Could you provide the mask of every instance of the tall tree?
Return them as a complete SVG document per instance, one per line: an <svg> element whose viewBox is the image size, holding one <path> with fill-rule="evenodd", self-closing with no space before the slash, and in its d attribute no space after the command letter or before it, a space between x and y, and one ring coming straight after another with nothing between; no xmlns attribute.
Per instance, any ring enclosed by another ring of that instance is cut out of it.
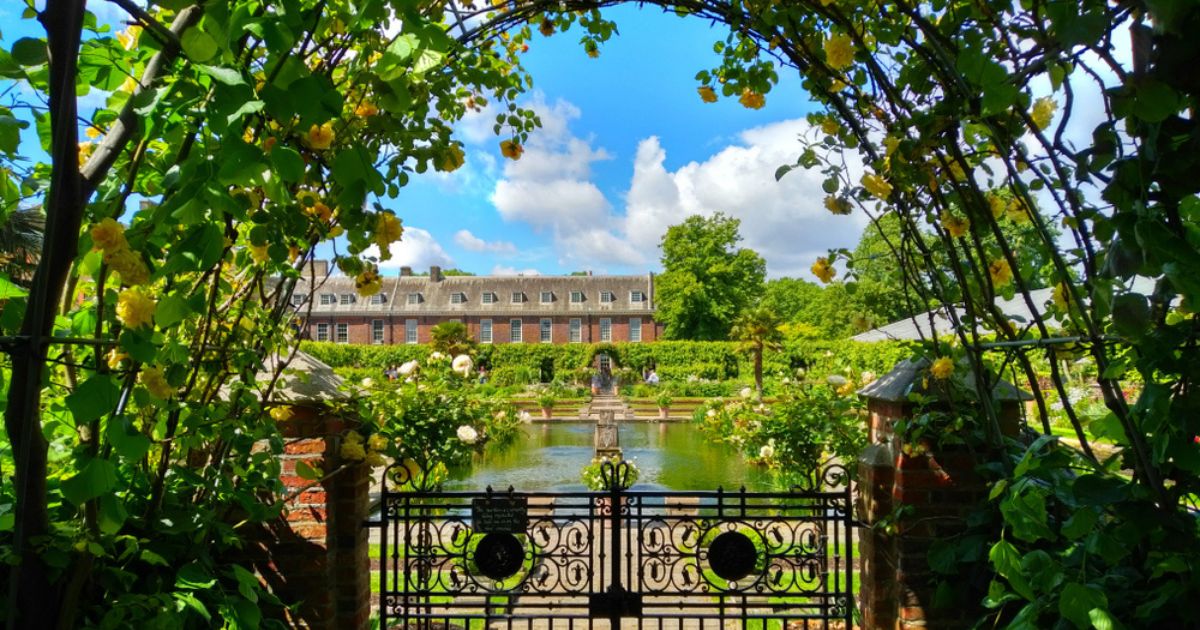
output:
<svg viewBox="0 0 1200 630"><path fill-rule="evenodd" d="M431 330L431 344L433 349L453 356L466 353L473 349L475 344L469 333L466 325L462 322L448 321L437 324Z"/></svg>
<svg viewBox="0 0 1200 630"><path fill-rule="evenodd" d="M670 339L727 340L734 318L761 295L765 272L765 260L756 252L747 248L738 248L740 220L718 213L709 217L695 215L668 229L661 242L664 272L657 281L657 316L665 325L665 336Z"/></svg>
<svg viewBox="0 0 1200 630"><path fill-rule="evenodd" d="M742 349L751 353L753 361L755 384L757 391L761 394L763 387L763 355L766 350L776 350L781 347L782 333L780 329L783 322L774 310L762 303L748 309L738 316L733 325L731 335L733 339L742 342Z"/></svg>

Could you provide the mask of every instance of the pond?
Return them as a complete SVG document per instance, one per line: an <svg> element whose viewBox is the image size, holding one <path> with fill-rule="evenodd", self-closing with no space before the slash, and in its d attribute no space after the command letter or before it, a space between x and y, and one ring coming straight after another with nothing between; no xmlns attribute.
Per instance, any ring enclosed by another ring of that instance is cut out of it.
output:
<svg viewBox="0 0 1200 630"><path fill-rule="evenodd" d="M771 477L764 469L746 464L742 456L728 446L709 442L693 425L686 423L637 422L619 424L620 442L625 458L634 460L641 472L639 481L632 489L646 491L734 489L744 486L751 491L772 490ZM593 441L594 424L589 422L554 422L524 426L524 436L514 444L502 450L488 450L470 471L457 471L444 486L445 490L481 490L490 485L497 490L513 487L519 491L585 491L579 477L580 469L594 458Z"/></svg>

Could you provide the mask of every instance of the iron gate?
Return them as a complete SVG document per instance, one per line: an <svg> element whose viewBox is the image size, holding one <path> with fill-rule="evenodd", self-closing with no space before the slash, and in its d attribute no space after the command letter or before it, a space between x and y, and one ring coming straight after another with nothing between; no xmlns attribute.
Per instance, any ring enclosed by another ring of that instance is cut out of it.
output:
<svg viewBox="0 0 1200 630"><path fill-rule="evenodd" d="M502 628L567 629L637 627L691 629L737 627L770 630L829 627L832 620L851 627L853 611L853 510L848 476L841 465L826 466L807 483L788 492L707 491L685 492L652 492L623 490L624 465L606 465L601 472L610 490L595 492L452 492L412 490L414 471L396 465L384 472L380 519L370 525L380 528L378 597L381 628L462 629Z"/></svg>

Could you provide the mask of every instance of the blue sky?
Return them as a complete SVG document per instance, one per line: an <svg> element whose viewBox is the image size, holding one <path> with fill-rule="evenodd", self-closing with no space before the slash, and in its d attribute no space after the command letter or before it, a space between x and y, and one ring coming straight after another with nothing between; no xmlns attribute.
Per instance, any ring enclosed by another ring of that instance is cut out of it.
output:
<svg viewBox="0 0 1200 630"><path fill-rule="evenodd" d="M534 80L534 90L521 101L539 112L545 126L532 135L520 162L501 158L491 110L468 118L458 126L458 136L466 145L466 165L454 174L433 173L416 177L397 199L382 201L403 219L407 229L383 273L397 273L401 264L423 269L434 263L480 273L565 273L584 269L602 273L641 273L660 270L658 243L666 228L693 214L722 212L741 218L744 243L764 255L770 276L794 275L809 277L808 265L830 247L853 247L864 225L862 216L834 217L823 209L819 175L794 171L777 184L772 176L778 165L793 162L802 149L799 136L810 131L803 117L814 109L797 76L781 68L781 81L760 111L743 108L734 98L707 105L697 96L695 74L719 63L712 45L726 34L700 18L681 18L652 9L624 7L606 10L621 31L602 47L599 59L587 58L576 30L547 37L535 34L523 59ZM35 21L15 20L21 8L15 3L0 7L4 41L43 34ZM92 2L103 23L122 19L118 8L108 2Z"/></svg>

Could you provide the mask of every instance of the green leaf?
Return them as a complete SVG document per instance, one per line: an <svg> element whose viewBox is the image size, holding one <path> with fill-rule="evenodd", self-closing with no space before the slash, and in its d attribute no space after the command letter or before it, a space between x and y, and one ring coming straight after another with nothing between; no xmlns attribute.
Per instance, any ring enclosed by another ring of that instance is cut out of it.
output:
<svg viewBox="0 0 1200 630"><path fill-rule="evenodd" d="M318 467L311 466L302 460L297 460L295 468L297 476L303 479L312 481L319 480L323 475L322 470Z"/></svg>
<svg viewBox="0 0 1200 630"><path fill-rule="evenodd" d="M1021 567L1020 556L1016 548L1009 541L1002 540L993 545L989 553L989 560L995 569L1002 577L1006 578L1014 590L1022 597L1028 600L1034 600L1035 596Z"/></svg>
<svg viewBox="0 0 1200 630"><path fill-rule="evenodd" d="M28 291L4 277L0 275L0 300L6 300L18 297L24 297L28 295Z"/></svg>
<svg viewBox="0 0 1200 630"><path fill-rule="evenodd" d="M1063 535L1072 540L1077 540L1091 532L1098 519L1098 515L1094 510L1086 508L1082 508L1075 511L1069 519L1064 524L1061 530Z"/></svg>
<svg viewBox="0 0 1200 630"><path fill-rule="evenodd" d="M1084 585L1076 582L1072 582L1065 585L1060 596L1059 605L1060 614L1074 623L1078 628L1089 628L1091 624L1091 611L1098 608L1103 609L1107 607L1107 600L1103 592L1099 589L1089 585Z"/></svg>
<svg viewBox="0 0 1200 630"><path fill-rule="evenodd" d="M128 515L121 500L114 494L108 494L101 497L98 502L98 525L102 533L112 535L119 531L127 519Z"/></svg>
<svg viewBox="0 0 1200 630"><path fill-rule="evenodd" d="M287 182L300 182L304 176L305 164L299 153L290 147L277 145L270 152L270 159L275 168L275 172Z"/></svg>
<svg viewBox="0 0 1200 630"><path fill-rule="evenodd" d="M1113 301L1112 309L1113 325L1117 332L1126 337L1137 339L1144 335L1151 322L1151 315L1149 302L1145 296L1138 293L1127 293L1116 296Z"/></svg>
<svg viewBox="0 0 1200 630"><path fill-rule="evenodd" d="M189 592L178 592L173 594L176 600L183 604L185 608L189 608L201 616L207 621L211 621L211 615L202 602L193 594Z"/></svg>
<svg viewBox="0 0 1200 630"><path fill-rule="evenodd" d="M258 602L258 597L257 593L259 586L258 580L253 573L238 565L232 565L234 576L238 583L238 591L244 598L250 602Z"/></svg>
<svg viewBox="0 0 1200 630"><path fill-rule="evenodd" d="M31 66L40 65L46 63L48 59L47 45L45 40L34 38L21 38L14 42L11 51L12 58L18 63L24 66Z"/></svg>
<svg viewBox="0 0 1200 630"><path fill-rule="evenodd" d="M183 297L177 294L170 294L158 302L155 312L154 318L156 323L159 328L168 328L183 320L191 311L189 304Z"/></svg>
<svg viewBox="0 0 1200 630"><path fill-rule="evenodd" d="M159 566L166 567L170 565L161 555L148 549L143 549L139 555L139 557L142 561L154 566Z"/></svg>
<svg viewBox="0 0 1200 630"><path fill-rule="evenodd" d="M150 440L135 429L129 419L121 415L110 419L107 427L106 436L118 455L128 460L137 461L142 459L149 450L151 444Z"/></svg>
<svg viewBox="0 0 1200 630"><path fill-rule="evenodd" d="M65 401L77 424L82 424L102 416L112 411L115 407L120 390L109 375L97 374L85 381L73 392L66 397Z"/></svg>
<svg viewBox="0 0 1200 630"><path fill-rule="evenodd" d="M87 501L112 491L117 485L116 469L112 462L98 457L91 459L85 467L77 474L61 482L61 489L64 497L74 505L81 505Z"/></svg>
<svg viewBox="0 0 1200 630"><path fill-rule="evenodd" d="M228 67L215 66L200 64L196 64L196 67L202 72L217 81L225 85L232 86L247 85L241 74L236 70Z"/></svg>
<svg viewBox="0 0 1200 630"><path fill-rule="evenodd" d="M208 571L197 562L192 562L182 567L178 571L175 583L176 588L187 590L197 590L210 588L216 583L216 579L212 577Z"/></svg>
<svg viewBox="0 0 1200 630"><path fill-rule="evenodd" d="M1180 108L1181 102L1178 94L1169 85L1150 78L1138 86L1134 96L1134 114L1139 118L1147 122L1154 123L1160 122L1177 112Z"/></svg>
<svg viewBox="0 0 1200 630"><path fill-rule="evenodd" d="M1023 492L1011 494L1002 502L1000 508L1006 522L1012 529L1013 535L1022 540L1030 542L1035 542L1042 539L1051 539L1055 537L1048 525L1048 517L1045 505L1045 498L1039 489L1027 489Z"/></svg>
<svg viewBox="0 0 1200 630"><path fill-rule="evenodd" d="M194 26L184 32L181 41L182 48L187 56L194 62L201 63L208 61L217 55L218 43L213 38L198 27Z"/></svg>

